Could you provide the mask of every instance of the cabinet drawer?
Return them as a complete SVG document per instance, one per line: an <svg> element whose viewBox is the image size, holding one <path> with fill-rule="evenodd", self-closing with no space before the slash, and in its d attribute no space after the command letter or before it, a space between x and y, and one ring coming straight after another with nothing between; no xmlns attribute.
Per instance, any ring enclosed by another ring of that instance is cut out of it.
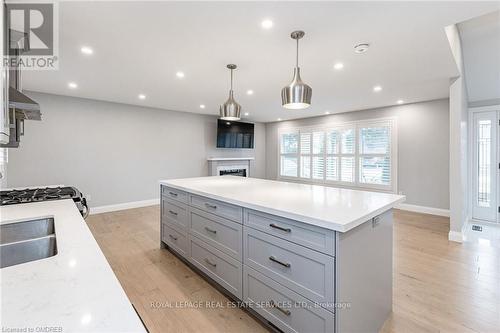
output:
<svg viewBox="0 0 500 333"><path fill-rule="evenodd" d="M191 205L202 210L212 213L216 215L230 219L237 222L242 223L243 208L215 200L195 195L190 196Z"/></svg>
<svg viewBox="0 0 500 333"><path fill-rule="evenodd" d="M189 259L189 252L188 239L186 234L181 233L174 229L168 226L167 224L163 223L162 228L162 239L166 244L172 248L181 255Z"/></svg>
<svg viewBox="0 0 500 333"><path fill-rule="evenodd" d="M309 225L304 223L248 209L244 209L244 224L272 235L318 251L333 256L335 253L335 232L331 230Z"/></svg>
<svg viewBox="0 0 500 333"><path fill-rule="evenodd" d="M188 202L188 195L186 192L162 185L161 189L162 195L171 199L186 203Z"/></svg>
<svg viewBox="0 0 500 333"><path fill-rule="evenodd" d="M190 241L191 261L193 265L194 265L239 299L242 299L242 263L193 236L191 236L189 240Z"/></svg>
<svg viewBox="0 0 500 333"><path fill-rule="evenodd" d="M187 232L189 227L189 223L188 206L179 202L174 201L166 198L162 198L162 221L171 225L175 228L179 228L180 229Z"/></svg>
<svg viewBox="0 0 500 333"><path fill-rule="evenodd" d="M334 257L329 256L292 243L251 228L244 226L244 263L254 269L268 276L287 287L315 302L321 303L326 306L333 307L334 297Z"/></svg>
<svg viewBox="0 0 500 333"><path fill-rule="evenodd" d="M333 333L334 329L334 314L318 306L291 290L283 286L262 274L244 265L244 300L250 307L284 332L308 332L321 333L325 332Z"/></svg>
<svg viewBox="0 0 500 333"><path fill-rule="evenodd" d="M242 262L242 225L226 219L205 212L195 208L191 208L190 213L190 233L194 235L221 251Z"/></svg>

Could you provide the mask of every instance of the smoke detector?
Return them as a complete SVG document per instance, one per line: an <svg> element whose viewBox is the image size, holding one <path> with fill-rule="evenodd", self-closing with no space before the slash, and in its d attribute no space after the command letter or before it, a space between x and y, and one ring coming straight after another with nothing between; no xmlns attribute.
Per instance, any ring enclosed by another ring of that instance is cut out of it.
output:
<svg viewBox="0 0 500 333"><path fill-rule="evenodd" d="M354 48L355 53L362 54L360 53L365 53L368 49L370 45L367 43L362 43L355 45Z"/></svg>

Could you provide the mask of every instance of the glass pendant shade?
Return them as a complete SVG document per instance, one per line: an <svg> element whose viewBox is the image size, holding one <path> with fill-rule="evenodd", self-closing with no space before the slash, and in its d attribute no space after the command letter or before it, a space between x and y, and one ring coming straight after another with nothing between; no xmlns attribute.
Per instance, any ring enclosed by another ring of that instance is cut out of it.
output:
<svg viewBox="0 0 500 333"><path fill-rule="evenodd" d="M312 92L312 88L301 80L300 73L300 69L298 65L299 51L299 40L306 34L302 31L295 31L290 34L292 39L296 40L296 65L294 69L294 74L292 82L281 90L282 106L287 109L304 109L310 106L311 102Z"/></svg>
<svg viewBox="0 0 500 333"><path fill-rule="evenodd" d="M240 120L241 116L241 105L236 102L234 98L233 89L233 70L237 68L237 66L233 64L230 64L226 66L231 72L231 88L229 93L229 97L225 103L220 106L220 119L225 120L231 121L235 121Z"/></svg>

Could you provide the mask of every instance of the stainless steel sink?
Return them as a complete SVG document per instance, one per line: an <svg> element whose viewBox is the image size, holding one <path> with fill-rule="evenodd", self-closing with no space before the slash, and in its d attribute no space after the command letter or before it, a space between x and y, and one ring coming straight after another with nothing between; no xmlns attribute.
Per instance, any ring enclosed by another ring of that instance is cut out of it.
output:
<svg viewBox="0 0 500 333"><path fill-rule="evenodd" d="M0 225L0 268L11 266L50 257L57 254L57 246L54 225L54 220L51 218L43 218L34 220L11 223Z"/></svg>
<svg viewBox="0 0 500 333"><path fill-rule="evenodd" d="M44 218L40 219L4 224L0 225L0 244L4 244L9 243L52 235L55 233L54 226L54 218Z"/></svg>

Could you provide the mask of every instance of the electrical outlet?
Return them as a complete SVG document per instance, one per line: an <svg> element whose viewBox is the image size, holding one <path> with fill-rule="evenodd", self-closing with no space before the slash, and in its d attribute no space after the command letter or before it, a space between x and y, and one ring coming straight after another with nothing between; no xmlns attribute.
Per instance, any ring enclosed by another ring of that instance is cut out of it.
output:
<svg viewBox="0 0 500 333"><path fill-rule="evenodd" d="M91 200L91 196L92 195L88 194L85 196L86 200L90 202Z"/></svg>
<svg viewBox="0 0 500 333"><path fill-rule="evenodd" d="M399 191L399 195L404 195L403 192L404 191Z"/></svg>

